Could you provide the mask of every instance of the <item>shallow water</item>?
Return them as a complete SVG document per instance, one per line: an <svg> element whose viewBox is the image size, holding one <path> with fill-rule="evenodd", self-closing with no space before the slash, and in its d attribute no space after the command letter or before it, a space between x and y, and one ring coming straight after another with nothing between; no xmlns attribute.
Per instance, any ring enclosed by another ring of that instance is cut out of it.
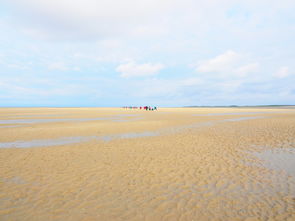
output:
<svg viewBox="0 0 295 221"><path fill-rule="evenodd" d="M89 137L85 137L80 136L76 137L67 137L52 139L42 139L38 140L22 141L8 142L4 142L0 143L0 148L25 148L36 147L53 146L69 144L84 142L90 141L90 140L94 138L90 136Z"/></svg>
<svg viewBox="0 0 295 221"><path fill-rule="evenodd" d="M244 117L229 119L225 119L221 121L225 122L232 122L245 120L256 119L265 118L265 116L254 116L252 117Z"/></svg>
<svg viewBox="0 0 295 221"><path fill-rule="evenodd" d="M206 126L212 126L218 123L228 121L236 121L247 120L252 119L263 118L263 116L258 116L254 117L244 117L229 119L213 121L198 123L176 127L169 128L156 131L136 132L127 133L110 135L100 136L83 136L69 137L65 137L54 139L48 139L36 140L26 141L4 142L0 143L0 148L24 148L37 147L54 146L70 144L85 142L88 142L93 140L100 141L104 141L106 142L117 139L130 139L134 138L147 137L156 136L180 132L186 129L194 128L198 128Z"/></svg>
<svg viewBox="0 0 295 221"><path fill-rule="evenodd" d="M19 127L22 125L0 125L0 128L12 128Z"/></svg>
<svg viewBox="0 0 295 221"><path fill-rule="evenodd" d="M289 113L287 112L280 111L270 112L265 111L262 111L258 112L236 112L220 113L216 113L200 114L195 114L192 116L219 116L236 115L244 115L261 114L265 114L282 113Z"/></svg>
<svg viewBox="0 0 295 221"><path fill-rule="evenodd" d="M0 148L24 148L37 147L54 146L70 144L85 142L88 142L94 140L99 141L103 141L107 142L116 139L127 139L143 137L156 136L160 134L157 132L142 132L140 133L127 133L111 135L101 136L85 136L69 137L65 137L53 139L45 139L26 141L4 142L0 143Z"/></svg>
<svg viewBox="0 0 295 221"><path fill-rule="evenodd" d="M0 118L28 118L43 117L56 117L65 116L65 114L41 114L39 115L12 115L0 116Z"/></svg>
<svg viewBox="0 0 295 221"><path fill-rule="evenodd" d="M275 149L270 149L264 150L261 152L256 152L253 154L259 158L259 159L263 160L263 166L270 169L284 171L288 174L294 176L295 178L295 148L279 148Z"/></svg>
<svg viewBox="0 0 295 221"><path fill-rule="evenodd" d="M14 177L10 178L0 178L0 182L11 184L26 184L27 182L23 179L20 177Z"/></svg>
<svg viewBox="0 0 295 221"><path fill-rule="evenodd" d="M14 119L4 120L0 120L0 124L6 124L4 125L11 124L31 124L42 123L61 122L78 122L97 121L105 121L122 122L127 122L137 120L142 118L126 118L124 117L139 116L134 114L133 115L129 114L127 115L117 115L110 117L90 118L65 118L59 119L61 118L43 119Z"/></svg>
<svg viewBox="0 0 295 221"><path fill-rule="evenodd" d="M129 117L138 116L141 114L137 114L133 113L134 114L120 114L114 116L116 117Z"/></svg>

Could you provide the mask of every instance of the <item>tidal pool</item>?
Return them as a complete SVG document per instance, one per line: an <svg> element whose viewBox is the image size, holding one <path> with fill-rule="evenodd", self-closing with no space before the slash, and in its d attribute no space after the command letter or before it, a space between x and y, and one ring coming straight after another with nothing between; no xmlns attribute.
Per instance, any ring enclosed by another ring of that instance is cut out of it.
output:
<svg viewBox="0 0 295 221"><path fill-rule="evenodd" d="M20 127L20 125L0 125L0 128L11 128Z"/></svg>
<svg viewBox="0 0 295 221"><path fill-rule="evenodd" d="M226 122L230 121L229 122L241 121L246 120L255 119L266 118L263 116L255 116L251 117L244 117L229 119L225 119L221 121Z"/></svg>
<svg viewBox="0 0 295 221"><path fill-rule="evenodd" d="M78 122L97 121L105 121L122 122L127 122L137 120L142 118L129 118L133 116L139 116L134 114L132 115L130 114L126 115L117 115L109 117L89 118L60 118L40 119L12 119L0 120L0 125L3 124L7 125L10 124L31 124L42 123L61 122Z"/></svg>
<svg viewBox="0 0 295 221"><path fill-rule="evenodd" d="M103 141L107 142L116 139L128 139L142 137L155 136L160 135L156 132L143 132L139 133L127 133L110 135L102 136L83 136L69 137L65 137L53 139L42 139L38 140L22 141L8 142L4 142L0 143L0 148L24 148L39 147L54 146L70 144L87 142L95 140L98 141Z"/></svg>
<svg viewBox="0 0 295 221"><path fill-rule="evenodd" d="M280 113L289 113L287 112L280 111L270 112L265 111L262 111L258 112L234 112L220 113L216 113L200 114L195 114L192 116L225 116L230 115L228 116L235 115L244 115L261 114L272 114L277 113L275 114Z"/></svg>
<svg viewBox="0 0 295 221"><path fill-rule="evenodd" d="M136 132L125 133L119 134L114 134L102 136L85 136L65 137L53 139L44 139L36 140L24 141L4 142L0 143L0 148L24 148L37 147L54 146L70 144L85 142L88 142L94 140L107 142L116 139L128 139L144 137L149 137L162 135L180 132L186 129L194 128L198 128L208 126L212 126L216 124L221 122L232 121L239 121L252 119L263 118L263 116L257 116L255 117L244 117L222 120L210 121L181 126L162 129L154 131Z"/></svg>
<svg viewBox="0 0 295 221"><path fill-rule="evenodd" d="M254 155L263 161L263 166L270 169L284 171L288 174L295 177L295 147L293 148L285 148L267 149L260 152L255 152Z"/></svg>

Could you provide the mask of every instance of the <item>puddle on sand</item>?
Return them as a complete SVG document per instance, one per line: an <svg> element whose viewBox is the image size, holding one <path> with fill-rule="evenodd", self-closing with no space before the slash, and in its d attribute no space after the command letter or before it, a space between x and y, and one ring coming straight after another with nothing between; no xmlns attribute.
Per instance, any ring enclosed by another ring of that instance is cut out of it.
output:
<svg viewBox="0 0 295 221"><path fill-rule="evenodd" d="M137 114L133 113L134 114L120 114L114 116L116 117L129 117L138 116L141 114Z"/></svg>
<svg viewBox="0 0 295 221"><path fill-rule="evenodd" d="M54 139L48 139L25 141L5 142L0 143L0 148L23 148L38 147L53 146L69 144L84 142L90 141L93 137L86 137L79 136L81 137L66 137Z"/></svg>
<svg viewBox="0 0 295 221"><path fill-rule="evenodd" d="M256 119L267 118L263 116L254 116L252 117L244 117L229 119L225 119L221 121L225 122L232 122L245 120Z"/></svg>
<svg viewBox="0 0 295 221"><path fill-rule="evenodd" d="M68 119L22 119L4 120L0 120L0 124L30 124L41 123L58 122L62 122L77 121L79 122L83 121L100 120L105 120L102 118L86 118L82 119L76 118L78 119L70 118Z"/></svg>
<svg viewBox="0 0 295 221"><path fill-rule="evenodd" d="M0 148L24 148L39 147L54 146L70 144L86 142L93 141L93 140L100 141L104 141L106 142L117 139L127 139L143 137L158 136L160 132L142 132L140 133L128 133L111 135L101 136L83 136L71 137L67 137L52 139L46 139L38 140L24 141L6 142L0 143Z"/></svg>
<svg viewBox="0 0 295 221"><path fill-rule="evenodd" d="M41 115L42 114L38 115L10 115L6 116L8 115L2 116L4 115L0 116L0 118L29 118L44 117L56 117L65 116L65 114L45 114Z"/></svg>
<svg viewBox="0 0 295 221"><path fill-rule="evenodd" d="M54 146L70 144L85 142L91 141L92 140L103 141L107 142L116 139L130 139L134 138L147 137L156 136L180 132L186 129L195 128L199 128L207 126L212 126L218 123L226 121L237 121L246 120L250 119L263 118L261 115L256 117L243 117L230 119L213 121L197 123L189 125L175 127L163 129L155 131L138 132L118 134L102 136L88 136L66 137L54 139L50 139L36 140L26 141L4 142L0 143L0 148L24 148L37 147Z"/></svg>
<svg viewBox="0 0 295 221"><path fill-rule="evenodd" d="M144 118L140 117L137 117L139 118L131 118L125 119L127 118L123 119L118 119L120 118L116 119L114 119L111 121L116 122L129 122L141 120Z"/></svg>
<svg viewBox="0 0 295 221"><path fill-rule="evenodd" d="M14 177L10 178L0 178L0 182L11 184L26 184L27 182L23 179L20 177Z"/></svg>
<svg viewBox="0 0 295 221"><path fill-rule="evenodd" d="M275 149L270 149L264 150L261 152L254 152L253 154L260 159L263 160L263 166L270 169L276 170L280 170L284 171L288 174L295 177L295 148L279 148Z"/></svg>
<svg viewBox="0 0 295 221"><path fill-rule="evenodd" d="M160 132L155 131L155 132L148 131L146 132L132 133L128 133L113 135L109 135L100 137L101 140L102 138L102 140L107 142L112 140L119 139L130 139L134 138L147 137L156 136L160 135Z"/></svg>
<svg viewBox="0 0 295 221"><path fill-rule="evenodd" d="M20 125L0 125L0 128L11 128L20 127Z"/></svg>
<svg viewBox="0 0 295 221"><path fill-rule="evenodd" d="M116 116L109 117L91 118L65 118L59 119L55 118L49 119L14 119L4 120L0 120L0 124L6 124L4 125L11 124L32 124L41 123L60 122L78 122L97 121L107 121L107 120L115 122L127 122L137 120L141 118L135 118L137 119L131 118L126 118L124 117L138 116L136 115L118 115Z"/></svg>

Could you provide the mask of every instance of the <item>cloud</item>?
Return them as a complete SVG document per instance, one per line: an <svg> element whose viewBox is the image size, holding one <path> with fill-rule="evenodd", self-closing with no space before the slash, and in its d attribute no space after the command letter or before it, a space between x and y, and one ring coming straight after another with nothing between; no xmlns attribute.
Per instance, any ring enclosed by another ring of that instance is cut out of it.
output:
<svg viewBox="0 0 295 221"><path fill-rule="evenodd" d="M7 67L15 69L26 70L28 69L28 66L21 64L17 64L9 63L11 64L7 64Z"/></svg>
<svg viewBox="0 0 295 221"><path fill-rule="evenodd" d="M266 0L256 1L212 0L123 0L5 0L0 2L0 39L3 43L0 50L5 57L0 57L0 82L6 76L14 76L22 81L29 80L27 84L10 82L11 86L16 84L19 88L11 87L10 94L19 91L17 95L21 101L26 89L36 89L25 92L34 98L36 94L40 94L40 101L60 99L59 89L67 85L66 92L75 96L86 93L88 97L98 90L106 100L96 99L98 105L110 102L114 105L135 99L163 103L183 104L185 100L192 104L231 104L230 97L235 97L237 103L250 102L269 102L264 99L256 99L259 93L265 94L271 101L279 91L288 90L294 93L293 74L295 46L293 40L295 35L294 22L294 0L272 1ZM58 83L50 85L31 82L36 78L51 79ZM46 91L51 91L53 99L41 99L46 96ZM60 73L78 70L82 69L74 75ZM84 102L85 99L74 98L74 102ZM164 67L165 63L165 74L158 75ZM23 64L29 69L21 70ZM45 91L38 93L39 88ZM84 85L83 89L76 85ZM250 97L247 101L245 94ZM99 80L92 80L98 76Z"/></svg>
<svg viewBox="0 0 295 221"><path fill-rule="evenodd" d="M100 39L124 33L130 33L131 31L139 28L142 31L139 27L145 24L156 23L159 16L163 13L168 13L177 6L180 2L179 0L168 1L168 0L159 1L155 0L126 0L122 1L112 0L77 0L73 1L69 0L11 0L9 3L16 12L23 17L27 27L23 29L26 33L37 37L49 39Z"/></svg>
<svg viewBox="0 0 295 221"><path fill-rule="evenodd" d="M184 79L180 81L179 80L179 84L182 86L196 86L201 84L204 82L199 78L186 78L188 79Z"/></svg>
<svg viewBox="0 0 295 221"><path fill-rule="evenodd" d="M193 77L179 78L168 79L160 78L152 77L154 78L149 78L139 79L137 78L129 80L127 85L122 83L124 90L122 91L126 91L129 97L135 97L142 101L146 99L156 100L169 105L175 105L175 99L181 99L181 103L182 103L188 100L187 93L197 90L199 95L202 87L208 87L208 85L204 86L202 81L198 78Z"/></svg>
<svg viewBox="0 0 295 221"><path fill-rule="evenodd" d="M51 70L67 71L78 71L81 69L78 67L70 67L65 64L66 63L60 62L52 62L54 63L50 63L48 66L48 69Z"/></svg>
<svg viewBox="0 0 295 221"><path fill-rule="evenodd" d="M284 66L280 68L274 75L274 77L279 78L285 78L289 76L290 75L289 70L290 69L286 66Z"/></svg>
<svg viewBox="0 0 295 221"><path fill-rule="evenodd" d="M211 75L217 78L243 78L247 77L250 73L254 73L258 71L259 67L259 63L257 62L252 62L253 59L249 58L250 57L232 50L227 50L227 51L211 59L200 61L198 65L197 66L196 71L202 73L212 73Z"/></svg>
<svg viewBox="0 0 295 221"><path fill-rule="evenodd" d="M8 97L17 99L28 98L41 98L53 96L57 99L65 96L69 96L86 95L95 96L100 93L97 87L82 84L79 82L75 82L71 81L67 82L59 82L54 79L50 78L31 78L28 76L23 76L21 77L17 77L13 78L13 77L2 78L0 84L1 93Z"/></svg>
<svg viewBox="0 0 295 221"><path fill-rule="evenodd" d="M242 83L241 81L233 80L224 82L218 83L216 83L216 85L222 93L223 94L233 93L236 92L241 85Z"/></svg>
<svg viewBox="0 0 295 221"><path fill-rule="evenodd" d="M216 72L225 71L231 69L233 64L239 59L240 55L234 51L230 50L229 50L224 53L215 57L215 58L203 61L198 65L197 70L199 72Z"/></svg>
<svg viewBox="0 0 295 221"><path fill-rule="evenodd" d="M237 71L236 69L238 75L242 77L246 76L249 72L250 73L254 72L258 70L259 64L257 63L251 63L246 65L245 65L238 68L237 67Z"/></svg>
<svg viewBox="0 0 295 221"><path fill-rule="evenodd" d="M137 64L134 62L130 62L128 63L119 65L116 69L116 71L120 72L121 74L120 76L124 78L133 77L139 77L152 76L158 74L159 71L164 68L164 65L160 64L150 64L152 63Z"/></svg>

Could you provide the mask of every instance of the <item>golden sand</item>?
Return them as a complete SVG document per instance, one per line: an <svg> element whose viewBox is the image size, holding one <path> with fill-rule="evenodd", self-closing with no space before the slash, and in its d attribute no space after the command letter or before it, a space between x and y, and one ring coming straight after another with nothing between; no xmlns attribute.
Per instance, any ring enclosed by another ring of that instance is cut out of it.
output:
<svg viewBox="0 0 295 221"><path fill-rule="evenodd" d="M295 110L280 109L204 108L167 108L156 111L130 110L115 108L1 108L0 113L0 220L107 220L236 220L295 220L295 177L282 169L268 168L263 159L257 157L254 153L261 153L266 149L292 151L295 146ZM61 143L72 139L73 143ZM30 148L32 142L35 146Z"/></svg>

